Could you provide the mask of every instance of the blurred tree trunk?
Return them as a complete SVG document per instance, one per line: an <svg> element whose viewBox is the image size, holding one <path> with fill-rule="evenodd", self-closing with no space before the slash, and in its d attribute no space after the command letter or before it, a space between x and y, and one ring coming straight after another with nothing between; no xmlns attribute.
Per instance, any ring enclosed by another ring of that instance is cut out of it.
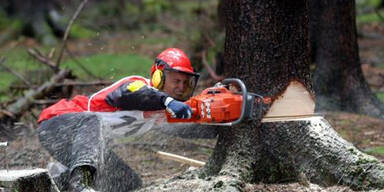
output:
<svg viewBox="0 0 384 192"><path fill-rule="evenodd" d="M316 64L316 70L314 76L314 86L317 97L317 111L328 110L341 110L368 115L375 117L384 118L384 105L371 91L364 77L362 72L358 49L356 25L355 20L355 1L351 0L311 0L310 24L313 60Z"/></svg>
<svg viewBox="0 0 384 192"><path fill-rule="evenodd" d="M22 25L15 29L14 33L23 33L27 35L33 36L40 40L43 44L52 44L56 42L55 36L59 36L63 34L65 27L60 21L60 16L57 10L57 4L56 0L14 0L10 1L2 1L0 5L6 12L9 16L15 19L19 20Z"/></svg>

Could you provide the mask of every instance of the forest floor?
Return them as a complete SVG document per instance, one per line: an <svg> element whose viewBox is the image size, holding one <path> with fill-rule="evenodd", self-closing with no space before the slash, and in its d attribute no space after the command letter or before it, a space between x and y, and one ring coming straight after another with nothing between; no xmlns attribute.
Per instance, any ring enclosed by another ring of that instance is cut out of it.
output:
<svg viewBox="0 0 384 192"><path fill-rule="evenodd" d="M180 155L202 161L207 161L216 143L216 139L184 139L170 136L159 133L154 140L151 136L141 138L139 142L130 142L123 144L113 146L113 148L130 166L140 174L145 186L162 179L174 176L190 168L190 166L172 161L162 159L157 156L156 151L164 151ZM341 112L327 112L325 117L337 132L361 150L375 156L384 162L384 120L365 116ZM45 168L49 162L54 160L40 145L37 137L34 123L24 123L17 126L21 132L9 142L10 145L5 149L0 149L0 170L8 166L11 169L18 169ZM384 38L377 38L373 39L365 38L359 40L360 51L361 59L364 64L363 69L366 78L371 87L375 92L384 93L384 66L380 66L384 63ZM105 49L125 52L133 47L117 43L123 38L120 34L110 38L108 45L115 45ZM134 51L147 55L154 55L153 50L159 50L165 47L165 45L157 45L157 47L137 46ZM86 55L88 52L81 52L84 48L80 47L89 44L89 42L70 42L68 47L78 55ZM281 188L286 190L297 186L294 184L286 184L285 186L263 185L258 186L253 186L253 189L264 188L265 191L275 191ZM336 187L333 191L347 191L344 187ZM204 86L209 84L207 80L199 85ZM92 48L85 49L92 52ZM99 51L96 47L94 52Z"/></svg>

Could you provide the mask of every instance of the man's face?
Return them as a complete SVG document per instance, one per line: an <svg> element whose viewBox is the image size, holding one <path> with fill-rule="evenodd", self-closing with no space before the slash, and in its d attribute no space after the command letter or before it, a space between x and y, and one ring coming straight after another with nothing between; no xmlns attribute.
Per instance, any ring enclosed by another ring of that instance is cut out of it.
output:
<svg viewBox="0 0 384 192"><path fill-rule="evenodd" d="M164 70L166 76L162 92L163 91L169 95L170 96L178 100L184 100L189 98L185 98L185 92L188 91L190 85L190 78L192 77L184 73L174 71L170 71Z"/></svg>

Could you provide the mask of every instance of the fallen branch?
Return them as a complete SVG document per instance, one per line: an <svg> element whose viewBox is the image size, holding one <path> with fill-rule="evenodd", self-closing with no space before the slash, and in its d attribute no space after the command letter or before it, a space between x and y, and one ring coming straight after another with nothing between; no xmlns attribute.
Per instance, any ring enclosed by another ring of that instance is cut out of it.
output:
<svg viewBox="0 0 384 192"><path fill-rule="evenodd" d="M178 155L170 153L163 152L161 151L157 151L158 156L161 158L175 161L186 164L197 167L203 167L205 164L205 162L200 161L192 159Z"/></svg>
<svg viewBox="0 0 384 192"><path fill-rule="evenodd" d="M60 49L58 58L56 63L56 67L59 67L61 62L62 58L66 45L67 40L69 35L70 29L75 20L78 16L85 5L88 1L89 0L83 0L82 2L77 9L69 22L66 28L63 38L61 49Z"/></svg>
<svg viewBox="0 0 384 192"><path fill-rule="evenodd" d="M23 83L28 86L31 86L31 83L25 79L22 75L17 72L12 70L12 69L5 65L4 66L5 58L3 57L1 58L0 59L0 66L5 70L11 73L15 76L21 80L22 80Z"/></svg>
<svg viewBox="0 0 384 192"><path fill-rule="evenodd" d="M20 74L15 71L14 71L10 68L5 65L4 66L5 58L3 57L1 58L0 59L0 66L7 71L11 73L21 80L24 84L30 87L31 86L33 85L28 81Z"/></svg>
<svg viewBox="0 0 384 192"><path fill-rule="evenodd" d="M9 105L5 110L9 112L14 115L13 116L17 117L21 116L24 111L28 110L30 106L34 103L34 100L41 98L48 92L52 89L54 88L56 83L62 80L69 75L69 70L64 69L59 71L56 75L52 76L49 81L45 82L43 85L39 86L36 90L34 89L29 90L24 96L20 98L15 102Z"/></svg>
<svg viewBox="0 0 384 192"><path fill-rule="evenodd" d="M54 62L50 59L42 55L40 51L36 49L32 48L29 48L28 51L29 55L30 55L42 63L46 65L54 71L57 72L58 70L58 68Z"/></svg>
<svg viewBox="0 0 384 192"><path fill-rule="evenodd" d="M13 119L16 118L13 114L8 111L1 109L0 110L0 117L3 117L5 115Z"/></svg>

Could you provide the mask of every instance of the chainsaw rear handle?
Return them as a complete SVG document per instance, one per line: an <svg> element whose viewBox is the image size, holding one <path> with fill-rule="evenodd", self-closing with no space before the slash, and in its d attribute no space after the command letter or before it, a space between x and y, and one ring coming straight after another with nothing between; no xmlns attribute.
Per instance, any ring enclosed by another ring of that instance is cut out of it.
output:
<svg viewBox="0 0 384 192"><path fill-rule="evenodd" d="M225 123L223 124L230 126L240 123L244 119L246 111L247 100L248 93L245 84L240 79L234 78L227 78L222 81L222 84L227 85L232 84L230 83L235 83L239 86L240 86L241 91L243 99L242 100L241 110L241 114L239 118L236 120L231 122ZM219 125L223 125L222 123Z"/></svg>

